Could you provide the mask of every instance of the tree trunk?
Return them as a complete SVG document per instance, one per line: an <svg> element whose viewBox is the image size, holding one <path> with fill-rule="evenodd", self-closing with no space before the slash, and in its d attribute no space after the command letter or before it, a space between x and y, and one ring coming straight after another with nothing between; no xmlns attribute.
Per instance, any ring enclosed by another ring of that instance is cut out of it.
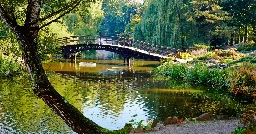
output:
<svg viewBox="0 0 256 134"><path fill-rule="evenodd" d="M243 40L245 44L248 40L248 25L246 23L245 27L245 31L244 40Z"/></svg>
<svg viewBox="0 0 256 134"><path fill-rule="evenodd" d="M92 121L85 117L83 115L79 110L72 105L67 102L54 88L49 81L42 66L40 59L37 53L37 39L30 36L25 36L27 35L25 31L26 30L22 31L21 30L21 34L16 34L21 42L21 45L24 53L23 54L26 66L29 74L31 78L34 89L33 90L36 95L40 98L59 116L64 120L66 124L70 127L76 132L80 134L80 133L93 134L98 133L102 133L107 132L106 129L102 128ZM35 35L39 34L38 33L38 32L34 34ZM36 37L38 36L33 36Z"/></svg>
<svg viewBox="0 0 256 134"><path fill-rule="evenodd" d="M84 133L89 134L106 133L115 131L109 131L101 127L89 119L85 117L79 110L72 105L67 102L54 88L49 81L46 75L39 57L37 48L38 44L37 40L38 36L40 21L40 12L42 0L29 0L26 12L26 18L24 26L19 26L16 21L17 21L13 14L9 15L7 11L3 7L1 2L0 7L0 17L9 27L16 35L20 43L23 53L23 57L25 61L26 66L32 82L33 88L34 93L40 98L59 116L64 120L64 122L76 132L80 134ZM123 129L116 131L116 133L125 133L127 129L123 127Z"/></svg>
<svg viewBox="0 0 256 134"><path fill-rule="evenodd" d="M233 46L234 44L234 40L235 34L234 30L231 34L230 44L228 45Z"/></svg>
<svg viewBox="0 0 256 134"><path fill-rule="evenodd" d="M239 26L238 33L238 43L241 43L241 30L240 32L241 28Z"/></svg>
<svg viewBox="0 0 256 134"><path fill-rule="evenodd" d="M253 30L252 28L253 32L253 37L252 39L255 43L256 41L256 25L254 25L252 26Z"/></svg>

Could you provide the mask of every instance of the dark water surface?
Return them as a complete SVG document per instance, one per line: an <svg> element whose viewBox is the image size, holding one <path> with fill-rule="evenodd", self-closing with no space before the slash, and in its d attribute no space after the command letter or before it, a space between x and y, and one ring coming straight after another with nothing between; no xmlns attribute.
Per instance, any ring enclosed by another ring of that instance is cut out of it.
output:
<svg viewBox="0 0 256 134"><path fill-rule="evenodd" d="M208 112L219 114L235 114L239 110L229 107L239 107L239 104L235 102L231 99L219 100L217 95L209 95L207 87L195 87L184 84L178 84L174 82L153 79L153 69L161 63L154 61L135 61L133 67L128 67L122 64L123 60L87 60L85 61L78 61L76 64L72 63L58 62L45 64L44 68L58 73L50 76L49 77L55 88L72 104L82 111L84 115L103 127L113 130L122 128L127 123L135 123L144 120L142 124L147 125L147 120L155 119L162 120L170 116L174 116L186 118L192 118L198 116L203 113ZM29 81L25 81L21 79L19 82L11 83L6 82L0 85L1 92L0 101L0 133L11 133L15 132L26 133L45 133L72 133L69 127L46 106L41 100L36 98L31 92Z"/></svg>

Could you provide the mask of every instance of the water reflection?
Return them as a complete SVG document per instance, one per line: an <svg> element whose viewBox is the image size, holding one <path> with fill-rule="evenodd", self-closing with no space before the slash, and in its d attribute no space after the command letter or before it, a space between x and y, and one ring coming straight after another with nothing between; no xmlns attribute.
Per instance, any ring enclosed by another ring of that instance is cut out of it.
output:
<svg viewBox="0 0 256 134"><path fill-rule="evenodd" d="M152 78L152 69L160 63L153 61L136 61L133 67L128 67L123 65L121 60L117 61L112 60L96 61L81 61L84 62L92 62L96 63L96 67L79 67L79 63L76 64L60 62L45 64L43 68L49 69L57 73L49 75L49 79L58 92L70 103L82 111L84 115L103 127L113 130L122 128L125 124L132 120L136 122L143 120L146 126L146 119L155 119L164 120L167 116L190 117L196 117L205 112L224 113L230 113L235 114L239 109L240 105L232 100L217 100L211 99L208 94L211 94L203 87L193 87L178 83L163 80L159 81ZM43 101L37 98L32 92L30 82L25 77L14 81L1 81L0 88L0 133L72 133L69 127L45 105Z"/></svg>
<svg viewBox="0 0 256 134"><path fill-rule="evenodd" d="M27 80L22 78L21 80L7 81L1 81L2 83L0 86L0 121L1 119L0 126L0 133L72 133L69 127L65 125L65 123L57 116L53 112L49 107L45 105L43 101L39 99L32 93L30 84Z"/></svg>
<svg viewBox="0 0 256 134"><path fill-rule="evenodd" d="M154 80L152 77L153 73L152 73L155 66L159 65L159 62L149 61L135 61L134 67L128 67L122 64L122 60L105 60L103 61L82 61L85 62L94 62L98 65L94 68L85 67L78 69L73 65L69 65L69 63L60 63L65 65L60 69L59 68L58 63L49 64L45 67L52 67L53 71L57 72L72 79L77 79L76 84L80 85L81 88L83 104L82 105L82 110L85 116L89 118L103 127L113 130L122 128L125 124L132 120L136 122L143 120L144 125L146 125L146 119L154 119L163 120L167 117L171 116L186 117L186 118L195 117L205 112L211 112L211 109L200 108L207 103L214 103L214 100L197 97L196 96L206 95L206 87L194 87L174 82L160 80ZM217 112L227 111L229 106L218 105ZM84 84L77 84L82 83Z"/></svg>

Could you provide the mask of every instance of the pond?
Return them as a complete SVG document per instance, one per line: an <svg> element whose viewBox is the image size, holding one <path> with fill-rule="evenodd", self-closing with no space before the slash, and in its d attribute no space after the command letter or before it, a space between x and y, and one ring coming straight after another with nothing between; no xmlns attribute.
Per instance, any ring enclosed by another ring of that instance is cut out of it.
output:
<svg viewBox="0 0 256 134"><path fill-rule="evenodd" d="M193 118L207 112L210 112L217 115L222 114L230 116L236 115L239 110L240 104L229 97L223 97L223 94L212 93L212 89L205 87L195 86L163 80L157 80L153 78L153 69L161 64L156 61L147 61L135 60L132 67L125 66L122 60L81 60L76 63L62 62L57 62L44 64L45 69L56 73L49 73L49 79L60 94L64 96L68 101L79 109L88 118L105 128L112 130L120 129L127 123L131 123L135 124L144 119L143 125L147 125L147 120L157 119L163 120L170 116L174 116L186 118ZM17 132L22 133L31 133L36 132L45 133L73 133L68 126L58 117L39 99L31 93L31 86L28 80L20 78L12 82L7 81L0 85L1 92L0 101L0 120L2 120L0 124L0 132L9 133Z"/></svg>

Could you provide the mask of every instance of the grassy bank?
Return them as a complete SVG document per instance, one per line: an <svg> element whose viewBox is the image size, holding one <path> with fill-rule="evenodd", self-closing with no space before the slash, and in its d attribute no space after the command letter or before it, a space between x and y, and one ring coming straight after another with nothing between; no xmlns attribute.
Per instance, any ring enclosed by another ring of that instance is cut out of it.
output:
<svg viewBox="0 0 256 134"><path fill-rule="evenodd" d="M249 56L249 55L237 52L235 49L225 50L216 49L212 51L204 51L200 50L196 52L204 52L200 55L194 56L190 53L194 59L193 61L183 64L177 62L169 61L165 62L154 70L155 77L159 79L164 79L173 80L194 85L204 85L210 87L212 87L211 90L216 90L216 93L228 93L233 96L238 100L243 101L250 102L248 107L245 108L243 112L243 116L241 119L241 123L248 125L243 128L239 128L234 132L240 132L251 131L256 130L255 124L256 106L255 102L256 98L256 60L254 56Z"/></svg>

